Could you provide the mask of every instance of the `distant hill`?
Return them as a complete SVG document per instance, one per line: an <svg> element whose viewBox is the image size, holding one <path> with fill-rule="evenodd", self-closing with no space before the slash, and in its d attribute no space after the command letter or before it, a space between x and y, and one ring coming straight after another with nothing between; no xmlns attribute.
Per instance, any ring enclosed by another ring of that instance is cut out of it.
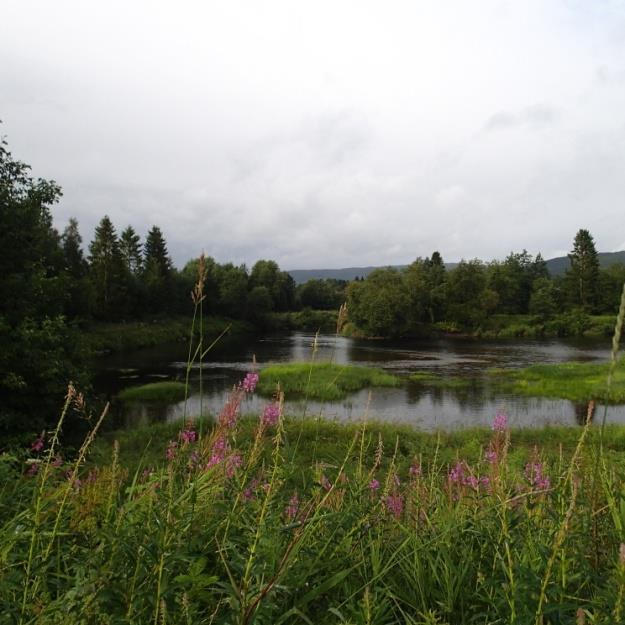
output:
<svg viewBox="0 0 625 625"><path fill-rule="evenodd" d="M367 266L365 267L353 267L333 269L310 269L292 270L288 271L297 284L303 283L311 279L337 279L350 281L358 277L366 277L372 272L377 269L384 268L379 266ZM569 260L567 256L550 259L546 261L548 270L552 276L563 275L569 266ZM625 264L625 251L614 252L598 253L600 265L604 267L617 263L621 263ZM446 263L445 265L448 270L455 268L458 263ZM405 269L408 265L393 265L392 268L399 270Z"/></svg>
<svg viewBox="0 0 625 625"><path fill-rule="evenodd" d="M563 275L570 266L570 262L568 256L551 258L546 261L549 273L553 276ZM617 263L621 263L625 264L625 251L620 251L616 252L610 252L598 253L599 262L601 267L606 267Z"/></svg>

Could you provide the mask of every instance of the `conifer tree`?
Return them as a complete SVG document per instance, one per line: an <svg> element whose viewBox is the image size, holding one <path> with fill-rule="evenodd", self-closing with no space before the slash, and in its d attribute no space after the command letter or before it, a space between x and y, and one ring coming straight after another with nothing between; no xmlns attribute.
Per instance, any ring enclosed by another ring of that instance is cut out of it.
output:
<svg viewBox="0 0 625 625"><path fill-rule="evenodd" d="M568 255L571 267L567 272L566 277L570 298L574 304L578 305L587 310L591 310L596 307L597 301L599 278L599 261L593 238L588 230L580 229L575 236L572 252Z"/></svg>
<svg viewBox="0 0 625 625"><path fill-rule="evenodd" d="M107 319L118 319L124 316L126 309L125 295L127 283L127 277L119 245L119 241L114 226L109 217L105 215L95 230L94 238L89 247L90 257L90 275L94 290L95 309L94 314L99 317Z"/></svg>
<svg viewBox="0 0 625 625"><path fill-rule="evenodd" d="M173 288L173 265L168 253L166 242L160 228L153 226L146 238L144 249L144 261L142 275L144 285L146 292L148 311L153 312L163 312L171 307L171 296Z"/></svg>
<svg viewBox="0 0 625 625"><path fill-rule="evenodd" d="M133 227L129 225L120 235L120 252L126 268L128 272L133 275L138 275L142 267L142 246L139 235L135 231Z"/></svg>

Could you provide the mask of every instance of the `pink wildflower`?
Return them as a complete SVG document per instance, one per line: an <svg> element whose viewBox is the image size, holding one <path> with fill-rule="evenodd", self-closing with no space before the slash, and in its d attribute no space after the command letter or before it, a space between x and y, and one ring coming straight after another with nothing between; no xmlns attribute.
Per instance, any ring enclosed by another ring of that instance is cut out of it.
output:
<svg viewBox="0 0 625 625"><path fill-rule="evenodd" d="M450 482L457 483L462 483L464 479L464 466L462 462L458 462L450 471L448 477Z"/></svg>
<svg viewBox="0 0 625 625"><path fill-rule="evenodd" d="M473 475L468 475L464 480L464 485L468 486L476 490L478 490L477 489L479 485L479 481L477 477Z"/></svg>
<svg viewBox="0 0 625 625"><path fill-rule="evenodd" d="M41 434L31 445L31 450L37 453L37 452L41 451L44 447L44 434Z"/></svg>
<svg viewBox="0 0 625 625"><path fill-rule="evenodd" d="M550 488L550 480L549 476L543 475L543 465L540 463L528 463L525 468L525 476L531 486L539 490L546 490Z"/></svg>
<svg viewBox="0 0 625 625"><path fill-rule="evenodd" d="M279 405L274 402L269 404L265 406L262 418L262 423L267 426L272 426L276 425L279 419L280 411Z"/></svg>
<svg viewBox="0 0 625 625"><path fill-rule="evenodd" d="M242 389L247 393L252 393L255 389L259 379L259 375L254 372L249 372L245 377L241 384Z"/></svg>
<svg viewBox="0 0 625 625"><path fill-rule="evenodd" d="M229 478L233 477L236 471L242 464L242 459L241 455L237 454L233 454L227 458L226 463L226 470L225 468L226 476Z"/></svg>
<svg viewBox="0 0 625 625"><path fill-rule="evenodd" d="M421 476L422 472L421 466L419 465L411 465L409 469L409 475L412 477L416 477Z"/></svg>
<svg viewBox="0 0 625 625"><path fill-rule="evenodd" d="M172 461L175 458L176 454L176 450L179 444L175 441L170 441L167 446L166 451L166 457L168 461Z"/></svg>
<svg viewBox="0 0 625 625"><path fill-rule="evenodd" d="M371 491L376 491L379 489L380 485L379 481L376 479L372 479L368 486Z"/></svg>
<svg viewBox="0 0 625 625"><path fill-rule="evenodd" d="M197 433L193 429L189 428L181 431L180 436L180 441L184 444L194 443L197 439Z"/></svg>
<svg viewBox="0 0 625 625"><path fill-rule="evenodd" d="M497 461L497 454L495 450L490 449L485 452L485 459L491 464L495 464Z"/></svg>
<svg viewBox="0 0 625 625"><path fill-rule="evenodd" d="M498 412L493 421L492 427L493 431L499 432L503 432L507 429L508 423L508 417L502 412Z"/></svg>
<svg viewBox="0 0 625 625"><path fill-rule="evenodd" d="M39 468L39 464L34 463L30 465L28 470L27 473L28 476L35 476L38 472Z"/></svg>
<svg viewBox="0 0 625 625"><path fill-rule="evenodd" d="M298 512L299 508L299 500L296 492L290 499L288 504L285 510L285 515L289 520L293 520L296 516Z"/></svg>
<svg viewBox="0 0 625 625"><path fill-rule="evenodd" d="M62 457L59 455L57 455L54 459L51 464L54 468L59 468L63 463Z"/></svg>
<svg viewBox="0 0 625 625"><path fill-rule="evenodd" d="M482 476L480 479L480 485L486 488L488 488L490 485L490 478L487 476Z"/></svg>
<svg viewBox="0 0 625 625"><path fill-rule="evenodd" d="M386 506L388 511L397 519L399 519L402 513L404 504L403 498L399 495L390 495L386 497Z"/></svg>

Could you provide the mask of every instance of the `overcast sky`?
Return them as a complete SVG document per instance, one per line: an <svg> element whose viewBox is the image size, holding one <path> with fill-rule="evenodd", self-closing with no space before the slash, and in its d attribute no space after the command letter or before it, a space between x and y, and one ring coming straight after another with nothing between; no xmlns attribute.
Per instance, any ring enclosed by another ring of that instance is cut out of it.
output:
<svg viewBox="0 0 625 625"><path fill-rule="evenodd" d="M106 212L120 231L130 223L142 236L153 223L161 226L177 266L204 251L219 261L251 264L260 258L276 259L283 269L401 264L439 249L445 260L502 258L523 248L550 257L568 252L577 229L589 228L600 251L625 250L625 4L617 0L409 1L320 0L126 1L2 0L0 17L0 128L14 156L32 165L34 175L57 180L65 195L53 211L60 230L75 215L86 243L91 239L94 226Z"/></svg>

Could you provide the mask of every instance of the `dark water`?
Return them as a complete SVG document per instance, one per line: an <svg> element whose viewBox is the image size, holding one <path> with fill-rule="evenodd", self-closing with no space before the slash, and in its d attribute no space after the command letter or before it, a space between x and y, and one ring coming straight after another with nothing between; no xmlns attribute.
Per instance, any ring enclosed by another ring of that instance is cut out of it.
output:
<svg viewBox="0 0 625 625"><path fill-rule="evenodd" d="M338 363L376 366L403 377L415 372L427 372L468 378L468 384L456 389L445 389L409 382L399 388L363 390L340 402L327 403L287 401L286 412L295 415L317 415L344 420L360 419L366 414L373 419L409 423L424 429L469 427L476 425L489 425L498 409L506 411L512 426L538 426L548 424L575 424L583 421L587 407L569 401L522 397L494 392L482 379L485 370L492 367L524 367L532 364L571 361L608 361L610 345L608 340L525 340L487 341L467 339L392 341L366 341L320 334L313 349L314 334L297 332L240 341L226 339L208 354L202 368L204 393L201 402L198 392L200 371L197 365L191 371L191 395L186 407L186 415L211 414L218 413L229 391L251 368L255 356L259 368L275 362L333 360ZM188 347L182 344L173 344L97 359L96 390L111 397L124 387L166 379L185 380ZM129 427L154 421L177 419L184 415L185 407L182 402L174 405L140 405L122 410L121 406L114 407L114 426ZM242 408L242 413L259 413L266 402L259 397L249 397ZM608 407L607 421L625 423L625 406Z"/></svg>

